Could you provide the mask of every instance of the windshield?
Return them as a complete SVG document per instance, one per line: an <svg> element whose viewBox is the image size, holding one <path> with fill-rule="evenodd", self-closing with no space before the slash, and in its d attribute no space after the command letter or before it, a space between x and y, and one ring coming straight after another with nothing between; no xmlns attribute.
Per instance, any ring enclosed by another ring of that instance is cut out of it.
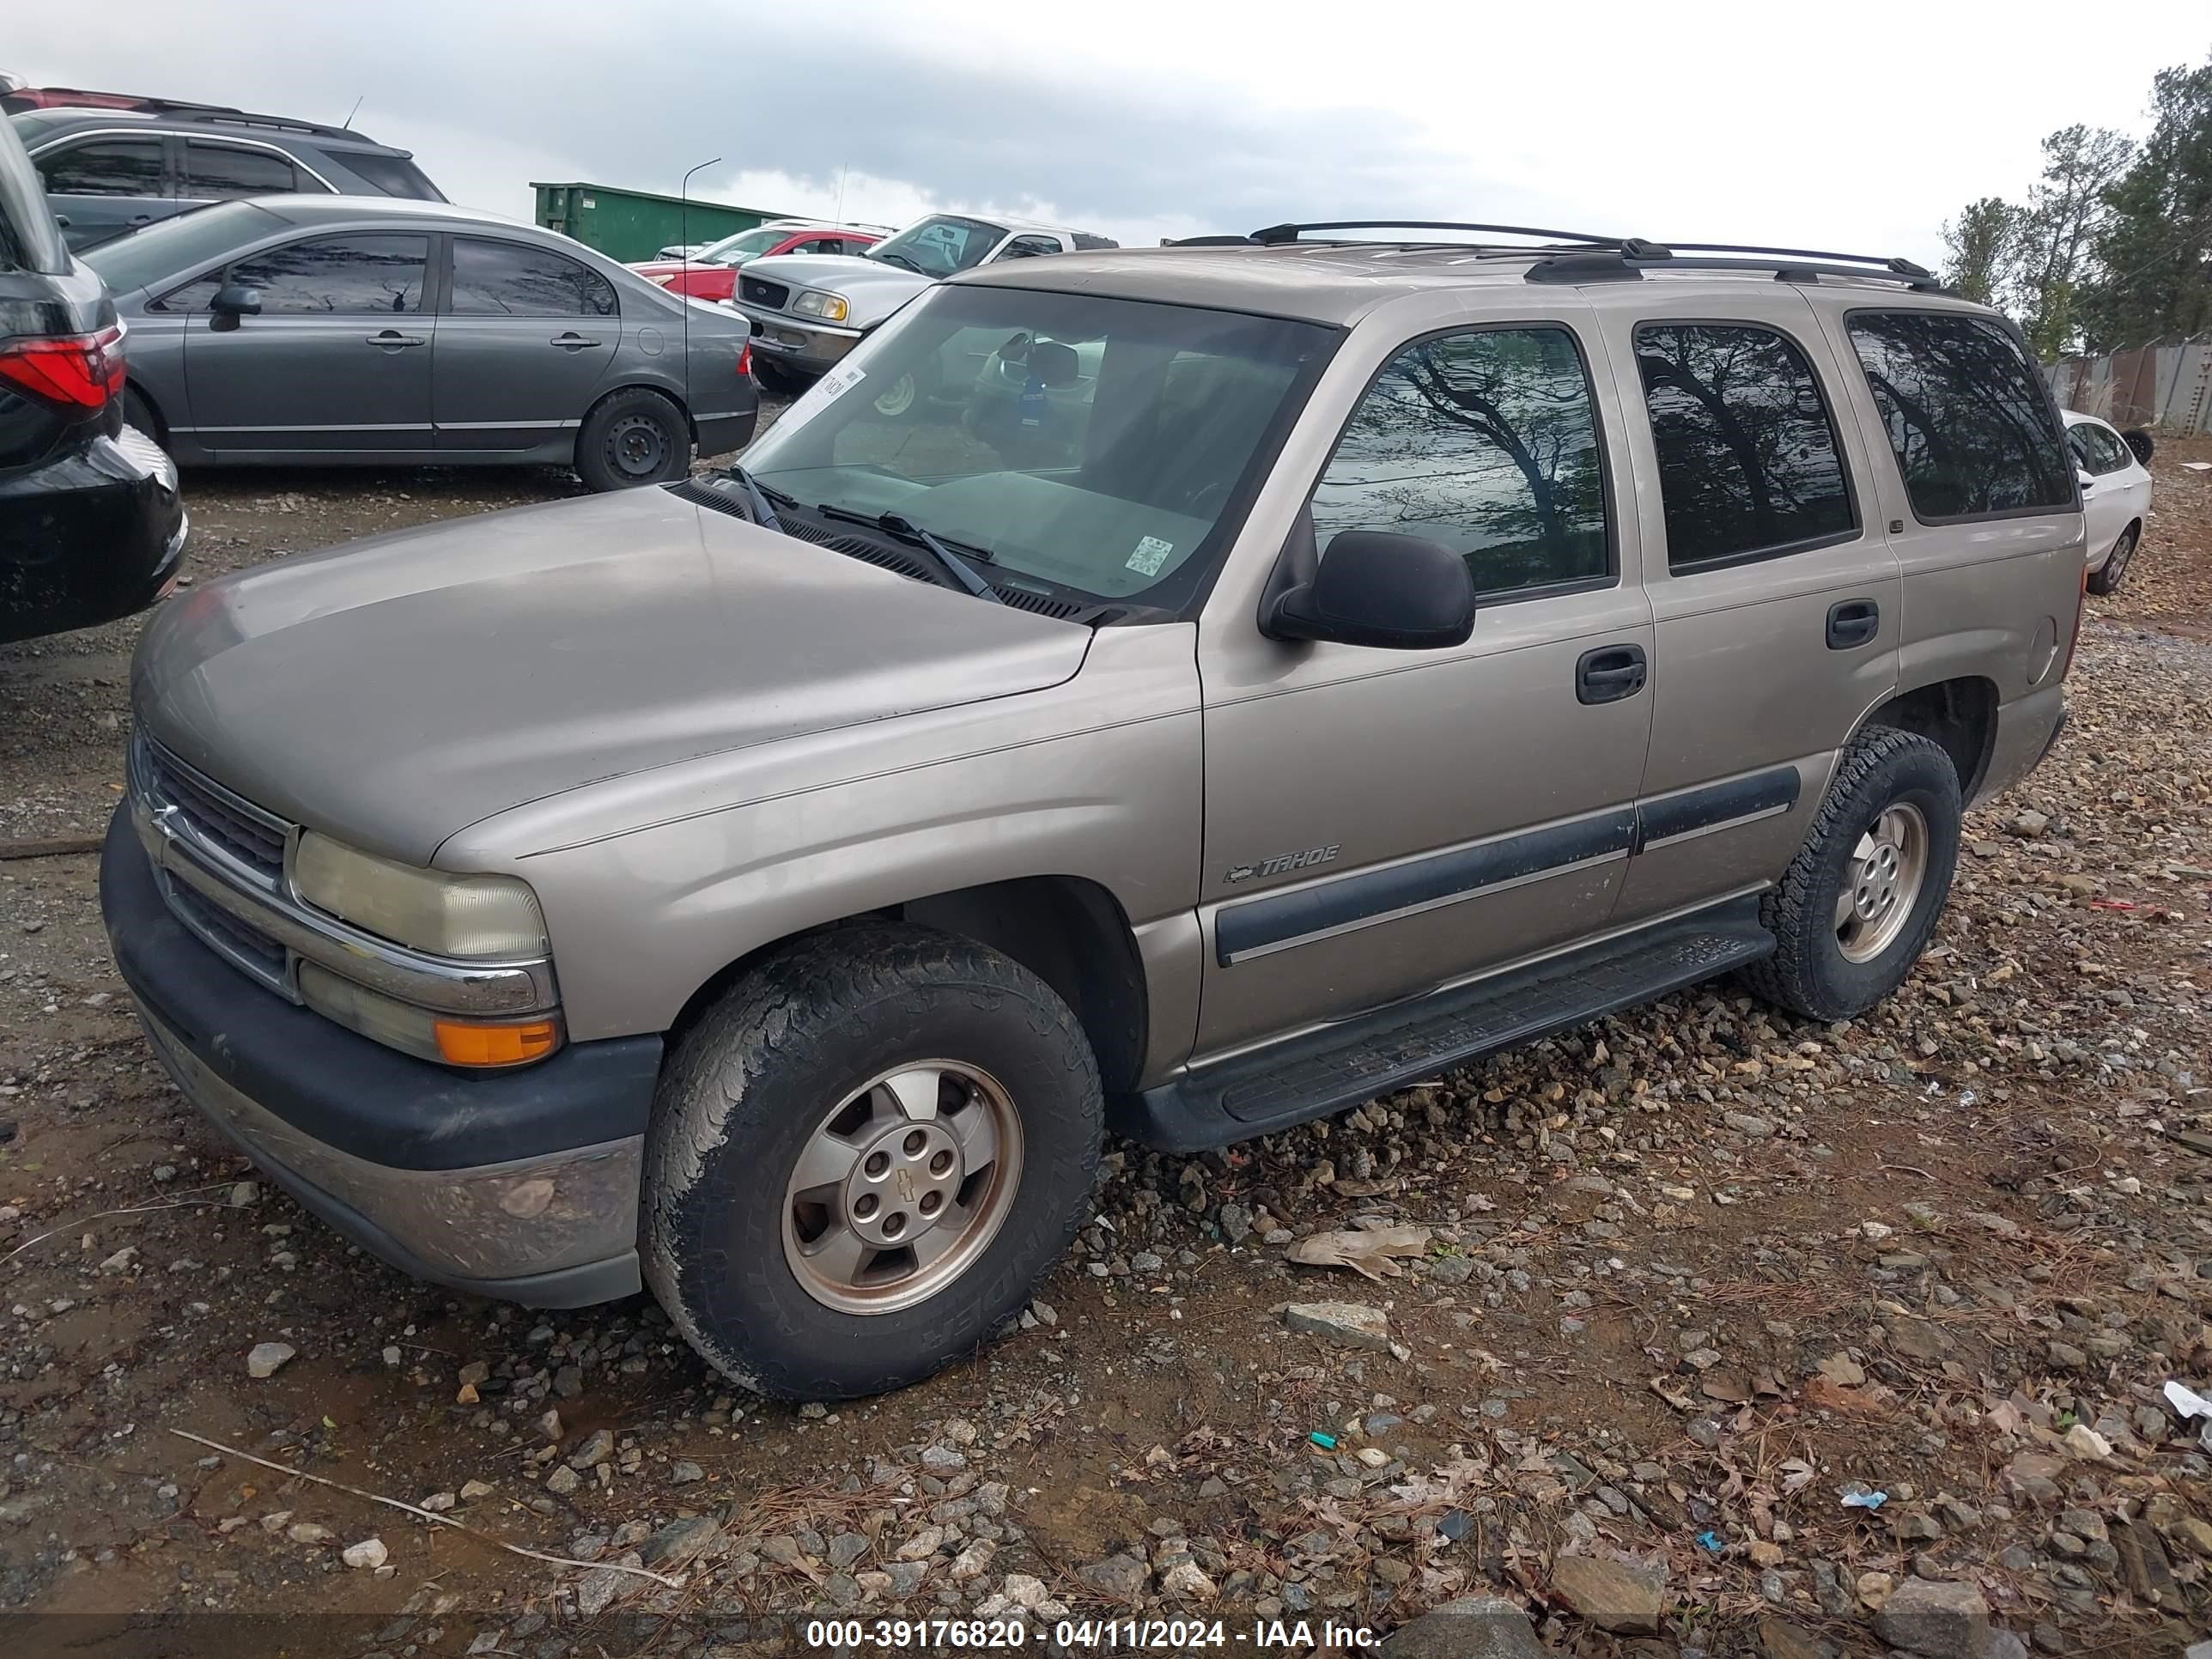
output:
<svg viewBox="0 0 2212 1659"><path fill-rule="evenodd" d="M1197 586L1337 334L1320 325L1179 306L986 286L952 285L929 290L793 407L744 457L753 479L800 505L872 519L893 513L979 560L994 585L1021 586L1021 578L1095 598L1176 606Z"/></svg>
<svg viewBox="0 0 2212 1659"><path fill-rule="evenodd" d="M250 240L282 229L292 222L253 202L240 200L219 204L158 222L81 253L79 257L97 272L118 295L173 277L185 277L216 263Z"/></svg>
<svg viewBox="0 0 2212 1659"><path fill-rule="evenodd" d="M862 257L885 261L939 279L980 264L1006 233L1004 227L984 221L953 216L933 216L868 248Z"/></svg>
<svg viewBox="0 0 2212 1659"><path fill-rule="evenodd" d="M788 228L756 228L728 237L708 246L692 257L694 262L739 265L760 255L793 234Z"/></svg>

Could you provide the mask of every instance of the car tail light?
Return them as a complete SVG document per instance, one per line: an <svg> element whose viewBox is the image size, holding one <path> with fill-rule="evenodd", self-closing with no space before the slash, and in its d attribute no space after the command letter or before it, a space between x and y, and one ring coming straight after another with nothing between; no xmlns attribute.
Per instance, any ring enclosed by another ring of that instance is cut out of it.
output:
<svg viewBox="0 0 2212 1659"><path fill-rule="evenodd" d="M736 373L740 377L748 376L751 371L750 337L741 347L736 368Z"/></svg>
<svg viewBox="0 0 2212 1659"><path fill-rule="evenodd" d="M125 376L123 328L114 325L92 334L23 339L0 346L0 378L45 402L73 410L98 411L123 390Z"/></svg>

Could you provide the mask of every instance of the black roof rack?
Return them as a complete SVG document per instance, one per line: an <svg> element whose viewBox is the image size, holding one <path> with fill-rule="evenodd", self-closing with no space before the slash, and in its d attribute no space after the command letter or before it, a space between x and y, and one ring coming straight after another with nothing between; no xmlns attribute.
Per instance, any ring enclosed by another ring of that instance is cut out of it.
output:
<svg viewBox="0 0 2212 1659"><path fill-rule="evenodd" d="M44 113L114 113L149 115L172 120L292 131L328 137L352 139L372 144L377 142L358 129L331 125L295 118L255 113L234 106L129 94L82 93L88 102L46 101L19 106ZM75 88L23 88L24 93L35 93L42 100L65 100Z"/></svg>
<svg viewBox="0 0 2212 1659"><path fill-rule="evenodd" d="M1262 246L1277 246L1300 241L1310 232L1384 229L1470 232L1521 235L1544 239L1550 241L1620 248L1637 240L1516 225L1416 220L1361 220L1303 223L1287 222L1253 231L1245 240Z"/></svg>
<svg viewBox="0 0 2212 1659"><path fill-rule="evenodd" d="M1945 292L1936 276L1915 262L1900 258L1741 245L1673 243L1664 246L1622 246L1616 251L1571 251L1536 259L1525 274L1528 282L1561 283L1641 280L1644 270L1765 271L1784 282L1815 282L1821 276L1899 281L1916 292Z"/></svg>

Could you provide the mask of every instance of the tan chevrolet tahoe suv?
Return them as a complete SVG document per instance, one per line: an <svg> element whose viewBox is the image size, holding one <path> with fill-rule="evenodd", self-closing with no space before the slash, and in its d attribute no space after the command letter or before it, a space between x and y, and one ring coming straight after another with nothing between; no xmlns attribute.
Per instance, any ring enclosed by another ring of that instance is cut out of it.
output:
<svg viewBox="0 0 2212 1659"><path fill-rule="evenodd" d="M1442 227L1325 226L990 266L936 287L872 336L726 473L398 533L217 580L160 611L135 661L132 775L101 866L106 921L157 1054L204 1113L311 1211L420 1278L536 1305L579 1305L651 1288L700 1352L733 1379L778 1395L850 1397L923 1377L1003 1329L1079 1225L1109 1127L1167 1149L1197 1150L1300 1123L1498 1049L1725 972L1808 1020L1856 1016L1896 988L1939 924L1967 804L2019 780L2053 743L2081 611L2084 522L2057 416L2012 326L1901 261ZM929 362L940 395L884 410L870 392Z"/></svg>

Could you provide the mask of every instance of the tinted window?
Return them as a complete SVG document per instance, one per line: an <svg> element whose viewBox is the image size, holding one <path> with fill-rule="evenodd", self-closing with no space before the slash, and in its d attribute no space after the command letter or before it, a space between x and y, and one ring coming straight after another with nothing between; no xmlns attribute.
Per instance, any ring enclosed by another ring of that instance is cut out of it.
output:
<svg viewBox="0 0 2212 1659"><path fill-rule="evenodd" d="M0 131L0 270L23 270L46 274L59 274L69 270L70 257L17 133L26 123L19 121Z"/></svg>
<svg viewBox="0 0 2212 1659"><path fill-rule="evenodd" d="M163 194L162 144L160 139L111 139L87 143L37 158L39 168L49 194L104 196L159 196Z"/></svg>
<svg viewBox="0 0 2212 1659"><path fill-rule="evenodd" d="M1848 325L1917 517L1926 520L2069 507L2075 494L2067 457L2042 387L2012 334L1994 320L1969 315L1900 312L1854 314Z"/></svg>
<svg viewBox="0 0 2212 1659"><path fill-rule="evenodd" d="M604 277L575 261L544 249L462 237L453 242L454 270L449 309L457 315L539 316L614 315L617 310L614 289Z"/></svg>
<svg viewBox="0 0 2212 1659"><path fill-rule="evenodd" d="M391 197L442 202L446 198L412 161L404 158L347 151L336 154L335 158L380 192Z"/></svg>
<svg viewBox="0 0 2212 1659"><path fill-rule="evenodd" d="M995 257L997 260L1003 260L1051 255L1061 251L1059 242L1054 238L1040 235L1024 235L1012 239L1003 252Z"/></svg>
<svg viewBox="0 0 2212 1659"><path fill-rule="evenodd" d="M269 194L289 193L295 189L296 175L293 164L286 157L267 151L208 143L195 140L186 145L186 178L183 193L188 197L234 199Z"/></svg>
<svg viewBox="0 0 2212 1659"><path fill-rule="evenodd" d="M2125 468L2134 457L2118 435L2101 425L2085 422L2069 425L2066 429L2068 443L2082 469L2094 474L2105 474Z"/></svg>
<svg viewBox="0 0 2212 1659"><path fill-rule="evenodd" d="M1676 570L1778 550L1852 532L1855 521L1830 417L1811 367L1796 345L1773 331L1745 325L1659 325L1638 329L1635 346L1657 455L1670 568Z"/></svg>
<svg viewBox="0 0 2212 1659"><path fill-rule="evenodd" d="M1601 448L1589 380L1572 337L1560 327L1480 330L1408 345L1390 361L1357 408L1310 501L1316 535L1325 554L1329 539L1349 529L1425 536L1466 556L1480 592L1606 577L1610 565Z"/></svg>
<svg viewBox="0 0 2212 1659"><path fill-rule="evenodd" d="M85 252L80 256L119 295L145 285L157 290L195 272L216 268L232 251L264 236L281 232L294 222L256 203L240 201L216 204L173 216Z"/></svg>
<svg viewBox="0 0 2212 1659"><path fill-rule="evenodd" d="M428 239L421 234L359 234L295 243L264 252L232 266L230 281L260 291L263 314L319 314L382 315L417 313L422 309Z"/></svg>

